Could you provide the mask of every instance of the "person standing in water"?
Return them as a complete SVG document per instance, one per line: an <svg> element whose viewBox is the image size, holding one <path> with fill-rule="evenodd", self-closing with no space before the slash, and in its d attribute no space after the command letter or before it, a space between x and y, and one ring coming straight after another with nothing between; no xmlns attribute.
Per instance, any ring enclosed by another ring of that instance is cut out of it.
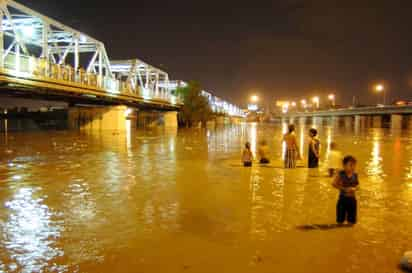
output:
<svg viewBox="0 0 412 273"><path fill-rule="evenodd" d="M354 225L357 220L357 202L356 198L355 193L359 188L359 184L358 175L356 172L356 166L357 160L352 156L345 156L343 160L343 170L339 171L333 182L333 187L339 190L339 197L336 208L336 220L338 224L343 224L346 220L349 224Z"/></svg>
<svg viewBox="0 0 412 273"><path fill-rule="evenodd" d="M309 142L308 161L308 168L317 168L319 167L320 147L320 142L317 136L318 133L316 129L313 128L309 130L310 141Z"/></svg>
<svg viewBox="0 0 412 273"><path fill-rule="evenodd" d="M242 156L242 160L244 167L250 167L252 166L253 158L253 154L251 150L251 146L249 142L248 141L245 145L245 148L243 149Z"/></svg>
<svg viewBox="0 0 412 273"><path fill-rule="evenodd" d="M258 151L260 160L260 164L268 164L270 163L269 156L269 148L267 144L266 140L262 140L260 143Z"/></svg>
<svg viewBox="0 0 412 273"><path fill-rule="evenodd" d="M300 157L299 150L295 133L295 126L291 123L288 127L288 133L286 133L283 137L283 142L285 142L286 146L286 148L284 160L284 167L287 168L296 168L296 161L301 158Z"/></svg>

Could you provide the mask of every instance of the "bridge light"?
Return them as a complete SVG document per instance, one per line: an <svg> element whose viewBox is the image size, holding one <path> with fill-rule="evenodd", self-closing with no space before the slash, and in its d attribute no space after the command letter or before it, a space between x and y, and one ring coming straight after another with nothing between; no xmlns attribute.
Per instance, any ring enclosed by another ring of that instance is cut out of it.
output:
<svg viewBox="0 0 412 273"><path fill-rule="evenodd" d="M125 111L124 115L125 117L129 117L133 112L133 109L129 108L128 107Z"/></svg>
<svg viewBox="0 0 412 273"><path fill-rule="evenodd" d="M251 99L251 101L256 103L257 102L259 101L259 97L256 95L252 95L250 99Z"/></svg>
<svg viewBox="0 0 412 273"><path fill-rule="evenodd" d="M82 34L81 36L80 34L80 39L79 39L81 43L86 43L87 41L87 37L86 36Z"/></svg>
<svg viewBox="0 0 412 273"><path fill-rule="evenodd" d="M28 26L23 26L22 28L22 32L23 36L25 36L27 38L32 38L34 35L35 31L33 26L32 26L26 25Z"/></svg>

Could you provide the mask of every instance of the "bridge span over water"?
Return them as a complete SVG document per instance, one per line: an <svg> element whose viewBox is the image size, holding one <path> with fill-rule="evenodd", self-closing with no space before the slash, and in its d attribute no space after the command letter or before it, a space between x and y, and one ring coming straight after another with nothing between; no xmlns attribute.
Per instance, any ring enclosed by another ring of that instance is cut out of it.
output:
<svg viewBox="0 0 412 273"><path fill-rule="evenodd" d="M132 58L128 60L114 61L110 59L104 43L87 34L72 28L12 0L0 0L0 45L0 73L0 94L14 96L65 101L73 105L77 104L108 105L122 105L124 111L148 109L159 111L176 111L182 106L182 99L175 94L174 89L178 86L170 80L168 73L137 58ZM232 116L243 116L240 108L205 92L214 110ZM110 112L110 109L105 109L103 113Z"/></svg>
<svg viewBox="0 0 412 273"><path fill-rule="evenodd" d="M354 107L338 109L333 109L301 112L297 111L293 112L275 114L273 118L282 119L288 119L291 121L299 120L304 121L307 119L311 118L315 120L318 118L329 118L329 120L337 122L342 121L348 126L354 125L359 126L381 127L385 123L390 124L390 127L394 129L407 128L405 127L412 128L412 106L408 105L402 106L387 105L383 106L377 107L372 106L368 107Z"/></svg>

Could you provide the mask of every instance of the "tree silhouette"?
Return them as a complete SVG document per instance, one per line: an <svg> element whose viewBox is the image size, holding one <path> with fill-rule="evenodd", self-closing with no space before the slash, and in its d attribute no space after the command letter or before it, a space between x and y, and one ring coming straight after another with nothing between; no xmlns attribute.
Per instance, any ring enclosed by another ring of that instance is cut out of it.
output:
<svg viewBox="0 0 412 273"><path fill-rule="evenodd" d="M202 91L201 87L199 83L195 81L190 81L187 86L178 88L176 92L179 96L183 97L184 104L181 109L180 116L180 120L188 127L196 126L200 121L203 125L211 118L212 114L211 108L208 99L202 95Z"/></svg>

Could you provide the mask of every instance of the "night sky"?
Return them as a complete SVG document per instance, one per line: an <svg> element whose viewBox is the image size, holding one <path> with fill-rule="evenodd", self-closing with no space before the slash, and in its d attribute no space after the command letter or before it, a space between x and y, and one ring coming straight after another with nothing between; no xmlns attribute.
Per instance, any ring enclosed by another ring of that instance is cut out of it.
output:
<svg viewBox="0 0 412 273"><path fill-rule="evenodd" d="M339 102L350 103L354 94L364 103L376 103L378 98L371 90L371 84L378 81L386 82L391 100L401 98L412 99L412 1L311 0L236 1L232 0L208 1L182 0L178 1L128 0L107 1L95 0L20 0L19 2L105 42L110 59L123 59L137 57L166 70L173 79L198 80L207 90L236 103L245 103L250 94L257 93L268 101L273 99L309 97L313 95L325 95L332 90L336 90Z"/></svg>

